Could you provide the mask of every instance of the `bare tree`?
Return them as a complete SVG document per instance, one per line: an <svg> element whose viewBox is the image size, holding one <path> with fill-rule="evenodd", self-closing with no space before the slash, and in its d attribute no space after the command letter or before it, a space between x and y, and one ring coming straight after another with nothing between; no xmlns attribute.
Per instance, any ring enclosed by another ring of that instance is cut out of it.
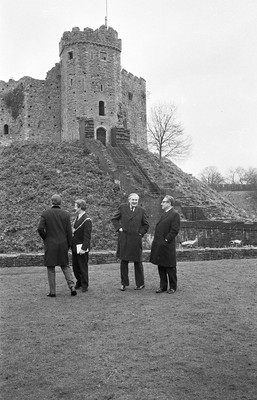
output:
<svg viewBox="0 0 257 400"><path fill-rule="evenodd" d="M164 103L162 104L157 104L151 108L150 117L148 122L149 148L151 150L158 153L159 159L163 157L168 157L175 160L187 158L190 154L192 144L190 136L185 136L184 131L180 123L176 119L176 106L171 104Z"/></svg>
<svg viewBox="0 0 257 400"><path fill-rule="evenodd" d="M212 166L208 166L207 168L206 166L200 174L200 180L205 183L209 185L218 185L224 183L224 179L216 167Z"/></svg>
<svg viewBox="0 0 257 400"><path fill-rule="evenodd" d="M245 176L246 172L244 168L240 167L235 167L237 168L232 168L229 170L227 175L225 179L226 181L226 183L233 184L242 184L246 183L245 180Z"/></svg>
<svg viewBox="0 0 257 400"><path fill-rule="evenodd" d="M244 179L246 184L256 185L257 183L257 168L254 168L250 167L249 169L245 171Z"/></svg>

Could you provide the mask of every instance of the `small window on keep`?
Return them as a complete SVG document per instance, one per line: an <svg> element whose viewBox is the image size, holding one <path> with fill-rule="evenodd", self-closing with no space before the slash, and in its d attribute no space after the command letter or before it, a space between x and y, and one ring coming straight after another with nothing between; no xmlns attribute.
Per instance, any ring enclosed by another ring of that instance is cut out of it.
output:
<svg viewBox="0 0 257 400"><path fill-rule="evenodd" d="M105 114L105 106L103 101L99 101L99 114L100 116L104 116Z"/></svg>
<svg viewBox="0 0 257 400"><path fill-rule="evenodd" d="M73 59L73 51L69 51L68 54L68 58L69 60Z"/></svg>
<svg viewBox="0 0 257 400"><path fill-rule="evenodd" d="M128 93L128 99L132 101L133 97L133 93L129 92Z"/></svg>
<svg viewBox="0 0 257 400"><path fill-rule="evenodd" d="M100 53L100 59L106 61L107 59L107 53L102 51Z"/></svg>

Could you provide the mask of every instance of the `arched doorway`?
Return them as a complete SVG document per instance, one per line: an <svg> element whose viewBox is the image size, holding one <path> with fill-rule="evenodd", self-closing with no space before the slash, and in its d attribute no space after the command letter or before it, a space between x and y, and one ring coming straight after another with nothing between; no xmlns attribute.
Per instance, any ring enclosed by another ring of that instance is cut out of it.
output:
<svg viewBox="0 0 257 400"><path fill-rule="evenodd" d="M96 130L96 139L102 142L103 145L106 146L106 129L102 127L101 127Z"/></svg>

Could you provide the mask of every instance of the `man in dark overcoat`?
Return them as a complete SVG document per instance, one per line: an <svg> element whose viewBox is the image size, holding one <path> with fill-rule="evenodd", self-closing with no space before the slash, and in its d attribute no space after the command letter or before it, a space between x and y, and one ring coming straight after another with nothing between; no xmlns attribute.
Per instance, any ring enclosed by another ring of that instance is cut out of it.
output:
<svg viewBox="0 0 257 400"><path fill-rule="evenodd" d="M92 227L92 223L91 219L87 217L85 210L86 210L86 201L82 199L77 199L75 202L74 208L76 215L73 225L72 252L72 259L73 271L77 281L75 287L77 289L82 288L82 292L87 292L89 284L88 267L88 263L90 247L91 235Z"/></svg>
<svg viewBox="0 0 257 400"><path fill-rule="evenodd" d="M56 279L55 266L60 266L64 275L72 296L77 295L75 288L71 269L69 266L68 251L71 246L72 234L70 217L69 213L61 208L61 198L57 193L51 197L52 207L42 213L38 227L38 232L44 242L44 248L45 252L44 257L44 263L47 267L49 287L50 291L47 297L56 297Z"/></svg>
<svg viewBox="0 0 257 400"><path fill-rule="evenodd" d="M160 279L160 286L156 293L163 293L161 292L174 293L177 289L177 279L176 256L176 237L180 228L180 217L178 212L173 207L174 203L174 199L172 196L166 195L161 203L162 210L164 211L160 219L156 225L154 237L152 244L150 258L150 262L157 265ZM168 281L169 283L169 290L168 287Z"/></svg>
<svg viewBox="0 0 257 400"><path fill-rule="evenodd" d="M124 291L129 284L128 267L129 261L134 262L135 281L136 285L135 289L139 290L144 288L144 273L142 259L142 239L144 235L149 229L149 225L146 212L142 207L138 205L139 197L136 193L131 193L128 198L128 203L124 204L121 204L111 220L118 234L118 243L117 256L121 261L120 265L121 283L121 290Z"/></svg>

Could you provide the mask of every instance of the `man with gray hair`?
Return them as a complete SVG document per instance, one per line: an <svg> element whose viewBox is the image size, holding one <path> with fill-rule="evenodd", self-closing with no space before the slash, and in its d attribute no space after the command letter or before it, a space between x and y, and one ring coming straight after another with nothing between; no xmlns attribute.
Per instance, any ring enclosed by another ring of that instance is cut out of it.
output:
<svg viewBox="0 0 257 400"><path fill-rule="evenodd" d="M56 194L51 197L52 207L46 210L42 213L38 227L38 232L44 242L44 249L45 251L44 262L47 267L49 287L50 291L47 295L49 297L56 297L56 277L55 266L60 266L65 277L68 286L71 292L71 296L75 296L77 293L75 289L71 268L69 266L68 251L71 246L72 234L70 216L68 212L61 209L61 199L60 195Z"/></svg>
<svg viewBox="0 0 257 400"><path fill-rule="evenodd" d="M144 235L149 229L149 225L145 209L138 205L139 197L137 193L131 193L128 198L128 203L124 204L121 204L111 220L118 234L118 243L117 256L121 261L120 266L121 282L121 286L120 290L125 291L127 286L129 286L128 265L129 261L133 261L134 263L136 290L140 290L145 287L143 266L142 261L142 239Z"/></svg>

